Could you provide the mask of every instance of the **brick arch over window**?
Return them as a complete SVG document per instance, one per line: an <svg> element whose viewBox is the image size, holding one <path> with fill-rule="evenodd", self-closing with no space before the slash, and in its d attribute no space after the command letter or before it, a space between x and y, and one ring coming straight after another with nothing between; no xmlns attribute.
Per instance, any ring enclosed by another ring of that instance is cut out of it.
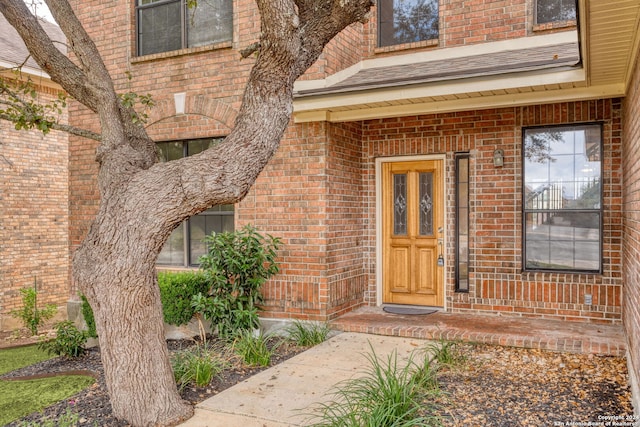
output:
<svg viewBox="0 0 640 427"><path fill-rule="evenodd" d="M217 136L225 136L233 129L238 112L235 108L223 101L203 95L187 95L184 107L184 113L176 115L176 106L173 96L157 100L154 107L150 110L146 128L150 136L156 141Z"/></svg>

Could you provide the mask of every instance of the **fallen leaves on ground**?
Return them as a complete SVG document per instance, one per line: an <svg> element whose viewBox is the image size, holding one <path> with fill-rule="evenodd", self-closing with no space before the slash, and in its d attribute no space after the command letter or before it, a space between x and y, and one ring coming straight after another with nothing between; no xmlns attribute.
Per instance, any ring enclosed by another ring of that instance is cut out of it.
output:
<svg viewBox="0 0 640 427"><path fill-rule="evenodd" d="M439 376L440 385L444 393L440 399L441 409L439 413L445 426L557 426L580 425L606 425L604 420L619 416L633 420L633 411L627 373L626 359L618 357L561 353L530 349L484 345L459 344L459 349L466 357L466 362L456 367L443 369Z"/></svg>

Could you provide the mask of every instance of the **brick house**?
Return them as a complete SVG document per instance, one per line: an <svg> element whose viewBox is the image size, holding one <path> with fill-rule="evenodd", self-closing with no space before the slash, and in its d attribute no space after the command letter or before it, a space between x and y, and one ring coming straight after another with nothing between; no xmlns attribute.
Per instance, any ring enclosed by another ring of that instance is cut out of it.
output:
<svg viewBox="0 0 640 427"><path fill-rule="evenodd" d="M332 319L363 305L402 304L434 306L449 312L466 312L622 324L627 332L632 374L640 375L640 137L640 85L639 44L640 0L600 2L589 0L379 0L368 23L353 25L332 41L316 64L297 83L293 118L279 151L242 203L212 209L187 221L175 231L159 259L160 268L189 268L205 250L200 239L211 231L233 229L248 223L283 238L282 272L266 286L265 318ZM195 15L184 7L185 0L75 1L73 5L101 50L119 89L152 94L156 102L146 126L168 160L196 153L227 134L233 126L251 60L239 60L239 50L257 40L259 21L254 3L247 0L202 0ZM70 229L71 251L79 244L98 205L95 177L94 144L70 138ZM85 109L74 106L70 113L73 124L89 128L97 126Z"/></svg>
<svg viewBox="0 0 640 427"><path fill-rule="evenodd" d="M8 313L22 305L19 289L33 286L37 280L41 304L52 303L58 305L63 315L70 292L68 276L69 267L68 256L68 138L65 133L53 131L46 135L38 131L16 131L12 123L0 120L0 326L0 330L10 330L21 325ZM30 58L25 46L15 30L0 13L0 76L10 79L17 77L10 71L22 63L21 78L30 80L34 83L38 98L45 100L55 99L61 90L60 86L51 81ZM44 21L43 26L54 40L64 41L64 36L58 26Z"/></svg>

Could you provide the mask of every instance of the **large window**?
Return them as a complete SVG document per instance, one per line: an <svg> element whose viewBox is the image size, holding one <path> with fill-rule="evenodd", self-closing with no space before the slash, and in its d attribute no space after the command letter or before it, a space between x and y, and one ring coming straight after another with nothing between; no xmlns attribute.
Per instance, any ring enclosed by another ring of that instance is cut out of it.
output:
<svg viewBox="0 0 640 427"><path fill-rule="evenodd" d="M158 264L162 265L185 266L193 266L198 264L199 257L205 254L207 249L203 239L212 232L234 231L234 205L220 205L210 209L185 221L173 231L158 257ZM218 143L221 139L215 138L158 143L164 161L169 161L196 154Z"/></svg>
<svg viewBox="0 0 640 427"><path fill-rule="evenodd" d="M576 0L536 0L536 24L542 24L559 21L572 20L576 20Z"/></svg>
<svg viewBox="0 0 640 427"><path fill-rule="evenodd" d="M379 46L383 47L400 44L416 42L438 38L439 9L438 4L438 0L379 0L378 13L379 23Z"/></svg>
<svg viewBox="0 0 640 427"><path fill-rule="evenodd" d="M198 0L196 8L187 8L187 0L136 0L137 22L137 52L139 56L176 50L189 47L194 47L232 40L232 24L233 20L232 7L232 0Z"/></svg>
<svg viewBox="0 0 640 427"><path fill-rule="evenodd" d="M528 270L555 270L601 272L601 230L602 216L601 163L601 125L586 125L546 128L533 128L524 130L524 220L525 224L524 247L524 268Z"/></svg>

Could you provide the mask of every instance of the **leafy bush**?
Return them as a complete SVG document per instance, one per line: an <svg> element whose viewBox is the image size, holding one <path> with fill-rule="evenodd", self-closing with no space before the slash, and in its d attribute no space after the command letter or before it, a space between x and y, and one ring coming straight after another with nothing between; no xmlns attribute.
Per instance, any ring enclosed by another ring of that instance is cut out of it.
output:
<svg viewBox="0 0 640 427"><path fill-rule="evenodd" d="M285 330L289 339L298 345L304 347L309 347L314 346L323 342L327 339L330 329L328 323L303 322L296 320L291 324Z"/></svg>
<svg viewBox="0 0 640 427"><path fill-rule="evenodd" d="M412 355L405 366L399 366L396 352L392 353L385 363L379 361L372 347L372 353L366 356L370 365L361 377L357 377L338 384L337 389L333 394L335 399L329 402L316 405L313 409L312 421L314 426L342 426L346 427L379 426L407 427L412 426L437 426L442 424L436 417L420 414L425 408L424 397L438 396L437 382L432 381L435 375L427 356L418 364Z"/></svg>
<svg viewBox="0 0 640 427"><path fill-rule="evenodd" d="M13 317L21 319L25 327L29 329L32 335L38 335L38 328L55 315L57 311L57 307L53 304L49 304L43 309L39 309L37 305L37 281L34 280L34 284L33 288L24 288L19 290L22 295L23 308L9 312Z"/></svg>
<svg viewBox="0 0 640 427"><path fill-rule="evenodd" d="M244 331L238 335L233 343L233 351L240 356L247 365L254 366L261 366L265 367L270 365L273 352L274 351L267 346L268 337L261 333L257 335L250 331Z"/></svg>
<svg viewBox="0 0 640 427"><path fill-rule="evenodd" d="M87 336L86 332L78 330L71 320L56 323L56 338L52 340L44 341L38 345L39 349L46 351L50 354L54 354L70 358L81 356L85 352L84 345L87 340Z"/></svg>
<svg viewBox="0 0 640 427"><path fill-rule="evenodd" d="M193 297L192 306L197 311L217 325L219 335L223 337L232 337L243 331L255 329L259 324L257 304L262 301L261 289L265 282L279 271L279 267L275 260L281 240L269 235L263 236L250 226L246 226L234 232L213 233L205 238L208 248L208 253L200 258L200 266L212 285L208 294L203 292Z"/></svg>
<svg viewBox="0 0 640 427"><path fill-rule="evenodd" d="M194 384L200 387L203 387L210 383L214 376L223 371L227 363L224 358L220 357L206 345L199 345L193 348L177 352L173 354L171 360L175 379L177 384L180 389L190 384Z"/></svg>
<svg viewBox="0 0 640 427"><path fill-rule="evenodd" d="M191 303L193 296L202 293L208 293L209 288L209 284L205 275L200 272L160 272L158 275L158 281L163 309L164 322L178 326L188 323L193 318L195 311Z"/></svg>
<svg viewBox="0 0 640 427"><path fill-rule="evenodd" d="M97 334L95 320L94 316L93 311L87 299L84 295L80 295L82 302L81 311L86 324L88 329L87 332L87 336L93 338L97 338Z"/></svg>

